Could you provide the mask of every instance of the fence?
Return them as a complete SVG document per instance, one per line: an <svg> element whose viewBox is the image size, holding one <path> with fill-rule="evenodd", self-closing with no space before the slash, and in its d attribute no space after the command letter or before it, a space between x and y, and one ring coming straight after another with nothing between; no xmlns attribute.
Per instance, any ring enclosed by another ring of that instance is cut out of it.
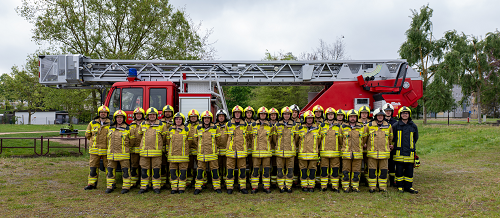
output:
<svg viewBox="0 0 500 218"><path fill-rule="evenodd" d="M53 139L61 139L59 138L45 138L42 136L38 138L29 137L23 138L11 138L7 137L3 138L0 138L0 154L2 154L4 148L30 149L33 149L35 155L40 156L45 156L49 154L51 148L77 148L77 147L73 146L50 146L50 140ZM4 146L3 142L5 141L3 140L16 140L14 139L29 140L33 140L33 146L25 147L27 146ZM78 140L78 146L78 151L80 155L84 155L83 154L81 150L82 144L81 146L81 141L84 140L84 150L87 151L87 139L84 137L80 137L76 138L72 138L72 140ZM41 141L40 142L40 153L37 152L37 140ZM46 145L47 150L44 154L44 141L46 141L47 145L47 147Z"/></svg>

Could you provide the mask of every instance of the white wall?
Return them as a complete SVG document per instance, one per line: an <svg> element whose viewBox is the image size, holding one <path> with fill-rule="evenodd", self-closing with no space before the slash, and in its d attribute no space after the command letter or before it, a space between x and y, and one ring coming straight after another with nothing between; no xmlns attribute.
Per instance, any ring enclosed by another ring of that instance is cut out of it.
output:
<svg viewBox="0 0 500 218"><path fill-rule="evenodd" d="M31 115L31 124L36 124L40 125L47 124L54 124L55 116L55 112L35 112L35 113ZM16 116L18 120L16 124L29 124L28 120L29 116L28 112L15 112L15 116Z"/></svg>

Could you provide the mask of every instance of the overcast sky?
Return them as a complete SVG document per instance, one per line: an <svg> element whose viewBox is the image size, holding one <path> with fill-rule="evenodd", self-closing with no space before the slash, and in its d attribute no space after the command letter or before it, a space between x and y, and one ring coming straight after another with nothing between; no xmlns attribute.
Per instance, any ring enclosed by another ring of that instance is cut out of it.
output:
<svg viewBox="0 0 500 218"><path fill-rule="evenodd" d="M320 38L332 44L337 37L344 36L347 52L351 59L389 59L398 58L398 49L405 39L404 33L409 28L411 9L417 9L428 3L434 11L433 21L435 37L441 38L446 30L455 30L482 37L488 32L495 31L500 25L500 0L476 0L472 1L456 0L423 1L379 0L319 0L315 1L293 0L254 0L250 1L236 0L172 0L171 4L177 8L183 8L196 23L202 21L202 28L214 28L210 40L215 42L218 60L259 60L263 58L266 49L273 53L278 51L291 52L296 55L309 51L318 46ZM8 73L13 65L23 65L28 55L35 52L39 47L31 39L31 25L15 12L15 8L20 5L21 0L0 0L0 15L0 73Z"/></svg>

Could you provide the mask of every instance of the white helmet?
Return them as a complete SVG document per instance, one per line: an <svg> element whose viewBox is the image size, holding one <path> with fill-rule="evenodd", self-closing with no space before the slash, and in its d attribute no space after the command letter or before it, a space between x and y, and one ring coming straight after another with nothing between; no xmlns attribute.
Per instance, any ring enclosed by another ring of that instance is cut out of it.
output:
<svg viewBox="0 0 500 218"><path fill-rule="evenodd" d="M229 118L229 117L226 111L222 109L218 110L216 114L216 119L218 123L218 115L222 115L221 114L225 116L225 122L227 122Z"/></svg>
<svg viewBox="0 0 500 218"><path fill-rule="evenodd" d="M300 113L300 108L295 104L294 104L290 106L290 109L293 111L299 111Z"/></svg>
<svg viewBox="0 0 500 218"><path fill-rule="evenodd" d="M394 108L391 104L387 103L383 105L382 110L383 111L389 110L394 111Z"/></svg>
<svg viewBox="0 0 500 218"><path fill-rule="evenodd" d="M376 120L376 116L379 115L383 115L385 118L385 114L386 115L384 111L379 108L376 108L373 113L374 120L375 118Z"/></svg>

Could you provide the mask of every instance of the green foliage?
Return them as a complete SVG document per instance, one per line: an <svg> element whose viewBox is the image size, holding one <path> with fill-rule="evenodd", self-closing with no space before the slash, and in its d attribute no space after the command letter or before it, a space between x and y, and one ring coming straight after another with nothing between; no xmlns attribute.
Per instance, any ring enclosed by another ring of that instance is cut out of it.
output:
<svg viewBox="0 0 500 218"><path fill-rule="evenodd" d="M257 87L247 86L227 86L229 87L224 87L224 94L226 102L229 112L229 114L234 106L238 105L244 108L250 104L250 99L252 91L252 90L256 88Z"/></svg>

